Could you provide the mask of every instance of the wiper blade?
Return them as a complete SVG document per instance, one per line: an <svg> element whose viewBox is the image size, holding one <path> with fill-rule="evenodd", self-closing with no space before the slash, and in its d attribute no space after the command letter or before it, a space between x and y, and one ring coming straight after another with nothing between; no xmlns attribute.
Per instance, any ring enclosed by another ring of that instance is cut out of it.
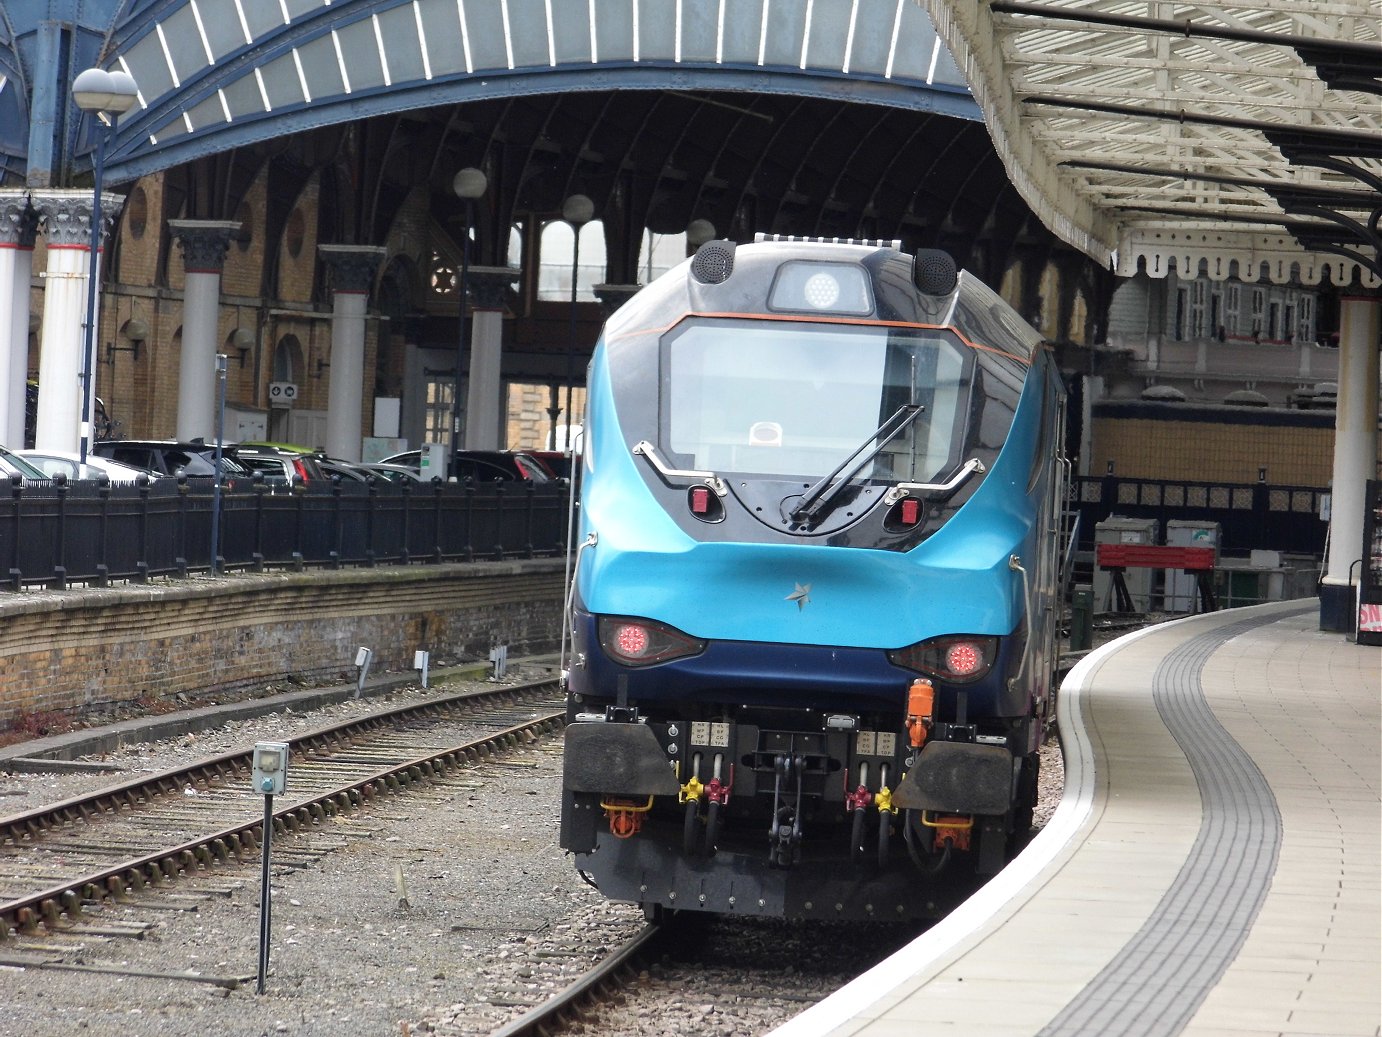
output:
<svg viewBox="0 0 1382 1037"><path fill-rule="evenodd" d="M859 471L880 454L886 445L909 427L924 412L924 406L919 404L904 404L834 469L809 488L791 514L791 519L798 524L811 524L826 510L839 493Z"/></svg>

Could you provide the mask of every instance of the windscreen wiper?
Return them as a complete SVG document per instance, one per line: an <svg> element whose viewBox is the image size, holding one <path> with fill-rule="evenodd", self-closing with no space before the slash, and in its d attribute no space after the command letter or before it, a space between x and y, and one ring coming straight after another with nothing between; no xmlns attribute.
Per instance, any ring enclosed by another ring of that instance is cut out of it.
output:
<svg viewBox="0 0 1382 1037"><path fill-rule="evenodd" d="M822 514L827 511L830 505L852 478L879 454L889 442L908 428L924 411L924 405L908 403L903 405L834 469L811 486L789 515L793 522L810 526Z"/></svg>

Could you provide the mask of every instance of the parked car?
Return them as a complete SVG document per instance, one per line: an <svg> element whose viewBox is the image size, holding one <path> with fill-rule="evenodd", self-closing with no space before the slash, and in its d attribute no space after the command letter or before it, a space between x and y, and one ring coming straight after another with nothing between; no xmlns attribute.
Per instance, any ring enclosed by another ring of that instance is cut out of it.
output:
<svg viewBox="0 0 1382 1037"><path fill-rule="evenodd" d="M235 445L242 448L261 449L268 449L293 454L306 454L324 456L325 452L322 448L306 446L299 444L265 441L239 441Z"/></svg>
<svg viewBox="0 0 1382 1037"><path fill-rule="evenodd" d="M83 465L77 452L43 451L30 449L16 452L20 456L42 471L50 479L62 474L70 481L86 480L97 481L103 477L113 484L135 484L141 476L150 480L160 478L153 473L102 456L94 452L88 454L87 461Z"/></svg>
<svg viewBox="0 0 1382 1037"><path fill-rule="evenodd" d="M116 440L96 442L93 447L94 453L158 475L171 476L185 475L189 478L213 478L216 473L215 461L216 445L202 442ZM247 470L223 451L221 471L225 479L248 478Z"/></svg>
<svg viewBox="0 0 1382 1037"><path fill-rule="evenodd" d="M317 457L315 461L325 477L329 479L333 476L339 476L342 482L366 482L368 474L362 465L333 458Z"/></svg>
<svg viewBox="0 0 1382 1037"><path fill-rule="evenodd" d="M267 484L276 487L285 487L293 485L295 479L308 486L329 481L329 476L323 470L316 456L311 453L291 451L272 446L241 444L237 443L226 447L226 453L252 474L262 473Z"/></svg>
<svg viewBox="0 0 1382 1037"><path fill-rule="evenodd" d="M417 470L403 465L379 462L381 463L364 463L352 466L358 471L367 476L373 475L381 479L396 483L408 482L415 483L430 484L431 479L424 479Z"/></svg>
<svg viewBox="0 0 1382 1037"><path fill-rule="evenodd" d="M27 483L40 482L46 482L50 479L43 471L18 454L0 446L0 479L8 482L12 476L18 475Z"/></svg>
<svg viewBox="0 0 1382 1037"><path fill-rule="evenodd" d="M299 475L305 483L318 478L329 480L333 476L339 476L346 482L365 482L367 478L356 463L330 457L320 448L288 443L260 441L242 441L234 445L236 456L245 451L251 451L259 455L277 455L301 461ZM256 463L249 466L259 468Z"/></svg>
<svg viewBox="0 0 1382 1037"><path fill-rule="evenodd" d="M541 464L552 478L557 479L570 478L573 466L578 467L580 462L580 454L573 456L562 451L550 450L533 450L524 453L533 458Z"/></svg>
<svg viewBox="0 0 1382 1037"><path fill-rule="evenodd" d="M541 463L525 452L501 451L463 450L458 452L455 458L455 476L459 481L468 478L478 482L527 480L537 483L551 482L551 477ZM419 472L421 467L421 450L411 450L385 458L383 463L401 465Z"/></svg>

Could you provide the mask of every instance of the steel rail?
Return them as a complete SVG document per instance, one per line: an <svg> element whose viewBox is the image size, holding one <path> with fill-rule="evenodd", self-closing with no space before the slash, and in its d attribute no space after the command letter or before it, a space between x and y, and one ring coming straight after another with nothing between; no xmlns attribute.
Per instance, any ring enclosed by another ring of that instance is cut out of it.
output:
<svg viewBox="0 0 1382 1037"><path fill-rule="evenodd" d="M87 903L126 899L130 892L164 884L184 874L194 874L235 856L236 860L262 846L264 818L258 817L58 883L48 888L0 904L0 945L9 938L11 929L24 934L36 933L40 924L54 932L75 925ZM564 725L564 710L547 710L522 722L425 756L408 759L281 808L272 814L274 832L292 833L362 805L380 795L486 761L495 753L529 742ZM404 720L464 700L512 698L515 690L545 690L556 683L550 680L497 692L466 693L414 706L398 708L298 736L289 745L314 752L326 749L326 737L339 741L353 731L380 727L382 715ZM151 776L146 783L159 783L161 792L172 774L184 775L209 761ZM223 764L227 757L249 754L226 754L213 760ZM60 804L68 808L80 803L81 799Z"/></svg>
<svg viewBox="0 0 1382 1037"><path fill-rule="evenodd" d="M650 954L666 936L666 930L657 924L649 923L619 948L553 997L492 1033L489 1037L549 1037L568 1028L573 1018L578 1021L585 1007L594 1005L612 989L627 985L627 975L636 975L631 964L640 957Z"/></svg>
<svg viewBox="0 0 1382 1037"><path fill-rule="evenodd" d="M56 828L148 802L159 796L179 792L189 784L209 784L250 773L252 749L236 750L190 762L186 765L103 787L91 792L0 819L0 847L8 840L18 845ZM557 688L554 678L541 679L497 688L463 691L375 712L330 725L287 739L293 752L326 752L330 746L369 730L432 713L502 701L524 693L540 694Z"/></svg>

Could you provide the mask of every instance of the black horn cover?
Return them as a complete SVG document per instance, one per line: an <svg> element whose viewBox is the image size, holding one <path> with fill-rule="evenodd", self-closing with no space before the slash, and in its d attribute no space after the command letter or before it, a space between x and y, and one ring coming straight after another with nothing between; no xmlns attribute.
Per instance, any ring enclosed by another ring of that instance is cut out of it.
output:
<svg viewBox="0 0 1382 1037"><path fill-rule="evenodd" d="M957 283L957 269L953 258L943 250L921 249L916 252L913 264L913 280L919 290L927 295L944 296L954 291Z"/></svg>
<svg viewBox="0 0 1382 1037"><path fill-rule="evenodd" d="M701 284L721 284L732 275L736 245L734 241L716 239L707 242L698 248L692 261L691 274Z"/></svg>

